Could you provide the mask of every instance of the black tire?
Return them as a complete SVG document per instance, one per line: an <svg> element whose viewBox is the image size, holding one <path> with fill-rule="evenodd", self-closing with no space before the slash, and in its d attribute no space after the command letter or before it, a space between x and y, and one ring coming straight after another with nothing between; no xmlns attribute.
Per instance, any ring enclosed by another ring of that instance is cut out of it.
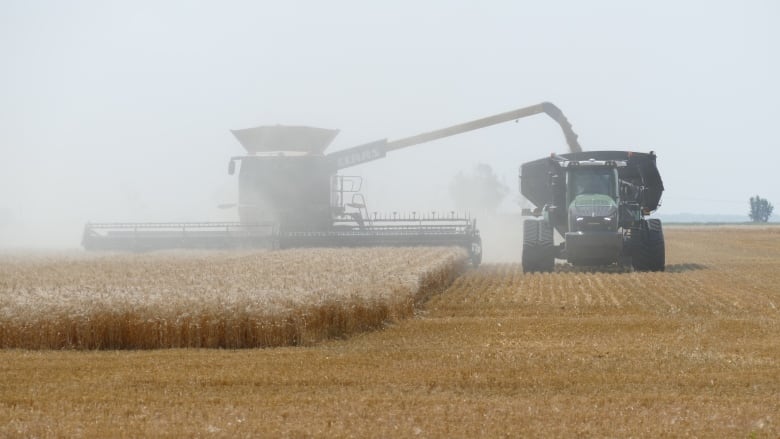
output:
<svg viewBox="0 0 780 439"><path fill-rule="evenodd" d="M661 221L658 219L650 219L648 220L642 220L640 228L632 230L632 235L635 231L637 236L632 236L632 263L635 270L640 271L664 271L665 267L665 248L664 239Z"/></svg>
<svg viewBox="0 0 780 439"><path fill-rule="evenodd" d="M553 234L553 230L551 226L543 221L529 219L524 221L524 236L522 258L523 272L549 272L553 271L555 262L555 252Z"/></svg>
<svg viewBox="0 0 780 439"><path fill-rule="evenodd" d="M525 220L523 223L523 239L522 262L523 270L525 273L538 271L539 248L538 237L539 221L535 220Z"/></svg>

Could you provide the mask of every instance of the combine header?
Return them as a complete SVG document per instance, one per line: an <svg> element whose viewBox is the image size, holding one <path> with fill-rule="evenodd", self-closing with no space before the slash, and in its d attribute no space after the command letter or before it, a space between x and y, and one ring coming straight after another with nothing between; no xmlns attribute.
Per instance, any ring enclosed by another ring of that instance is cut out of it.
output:
<svg viewBox="0 0 780 439"><path fill-rule="evenodd" d="M233 223L90 223L85 226L82 245L89 250L131 250L138 251L169 248L313 247L390 246L460 246L466 248L474 265L479 265L482 255L481 240L475 219L453 214L416 214L381 216L369 212L361 192L362 178L337 174L340 170L385 157L389 152L544 112L560 124L572 152L581 152L576 136L560 109L547 102L540 104L393 141L381 140L327 154L325 151L339 131L298 126L266 126L232 131L246 151L247 155L231 157L227 171L232 175L240 163L238 211L239 221Z"/></svg>

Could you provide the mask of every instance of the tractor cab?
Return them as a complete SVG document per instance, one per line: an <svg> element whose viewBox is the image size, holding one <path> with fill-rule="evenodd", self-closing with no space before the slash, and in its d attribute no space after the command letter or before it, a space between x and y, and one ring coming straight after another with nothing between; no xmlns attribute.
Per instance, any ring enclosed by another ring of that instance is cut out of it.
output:
<svg viewBox="0 0 780 439"><path fill-rule="evenodd" d="M568 230L573 232L598 230L603 231L616 231L618 226L618 163L614 161L600 161L590 160L583 162L572 161L567 163L566 170L566 200L568 223Z"/></svg>

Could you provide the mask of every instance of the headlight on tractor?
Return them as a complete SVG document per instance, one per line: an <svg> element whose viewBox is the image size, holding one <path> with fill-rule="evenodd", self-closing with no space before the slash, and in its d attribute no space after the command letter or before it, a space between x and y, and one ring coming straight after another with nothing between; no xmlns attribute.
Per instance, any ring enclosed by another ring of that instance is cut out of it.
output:
<svg viewBox="0 0 780 439"><path fill-rule="evenodd" d="M615 212L607 216L602 215L586 216L576 216L573 227L576 230L584 231L593 230L602 230L606 229L613 230L617 225L617 213Z"/></svg>

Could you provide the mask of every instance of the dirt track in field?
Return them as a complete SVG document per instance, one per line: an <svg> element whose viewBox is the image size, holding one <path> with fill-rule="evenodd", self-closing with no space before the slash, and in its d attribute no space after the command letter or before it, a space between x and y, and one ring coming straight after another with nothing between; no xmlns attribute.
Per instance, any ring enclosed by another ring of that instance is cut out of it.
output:
<svg viewBox="0 0 780 439"><path fill-rule="evenodd" d="M47 436L82 434L86 436L161 435L177 436L498 437L642 436L779 437L780 428L780 228L671 228L667 230L668 271L661 273L588 272L560 266L556 273L524 275L517 264L487 265L462 275L447 291L429 300L419 316L383 330L307 348L229 351L201 350L169 350L145 352L0 352L0 435Z"/></svg>

